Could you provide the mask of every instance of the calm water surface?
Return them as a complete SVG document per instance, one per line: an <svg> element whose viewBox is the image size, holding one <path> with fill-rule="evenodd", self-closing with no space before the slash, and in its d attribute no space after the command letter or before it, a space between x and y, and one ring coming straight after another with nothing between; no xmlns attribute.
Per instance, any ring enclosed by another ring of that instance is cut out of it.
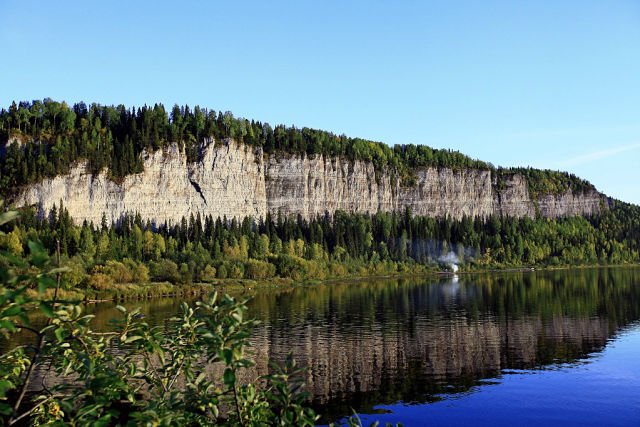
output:
<svg viewBox="0 0 640 427"><path fill-rule="evenodd" d="M340 283L254 292L249 312L262 321L253 339L258 364L245 376L249 378L268 373L267 358L280 363L291 349L298 363L311 368L306 377L308 388L314 395L313 405L323 415L322 423L340 420L355 409L365 421L402 422L406 425L640 425L640 268L612 268L564 271L511 273ZM149 322L160 324L178 309L179 301L164 299L129 304L142 306ZM114 315L109 303L94 307L97 322L105 324Z"/></svg>

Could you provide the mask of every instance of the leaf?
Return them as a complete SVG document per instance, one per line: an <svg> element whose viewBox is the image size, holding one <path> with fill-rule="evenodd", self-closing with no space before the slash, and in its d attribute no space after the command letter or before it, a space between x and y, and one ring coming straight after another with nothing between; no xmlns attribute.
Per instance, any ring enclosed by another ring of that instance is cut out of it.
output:
<svg viewBox="0 0 640 427"><path fill-rule="evenodd" d="M202 372L196 379L194 383L195 385L199 385L206 377L206 373L204 372Z"/></svg>
<svg viewBox="0 0 640 427"><path fill-rule="evenodd" d="M46 282L39 280L38 281L38 292L39 294L43 294L47 290L47 286Z"/></svg>
<svg viewBox="0 0 640 427"><path fill-rule="evenodd" d="M12 389L16 386L11 382L7 380L0 380L0 397L4 397L5 396L7 391Z"/></svg>
<svg viewBox="0 0 640 427"><path fill-rule="evenodd" d="M39 307L43 313L49 317L53 317L54 316L54 312L51 306L50 307L50 303L42 301L39 305Z"/></svg>
<svg viewBox="0 0 640 427"><path fill-rule="evenodd" d="M2 319L4 320L0 320L0 326L5 329L10 330L8 331L15 332L16 330L16 329L12 322Z"/></svg>
<svg viewBox="0 0 640 427"><path fill-rule="evenodd" d="M232 350L228 349L225 349L220 352L223 354L221 354L226 364L229 365L231 362L233 358L233 354Z"/></svg>
<svg viewBox="0 0 640 427"><path fill-rule="evenodd" d="M36 267L40 268L44 268L44 267L47 262L49 258L49 256L45 253L38 253L33 255L32 256L32 262Z"/></svg>
<svg viewBox="0 0 640 427"><path fill-rule="evenodd" d="M232 369L227 368L224 372L223 379L224 383L229 387L232 387L235 383L236 380L235 373Z"/></svg>
<svg viewBox="0 0 640 427"><path fill-rule="evenodd" d="M63 341L65 336L65 329L62 327L58 327L54 332L55 335L58 340L59 341Z"/></svg>
<svg viewBox="0 0 640 427"><path fill-rule="evenodd" d="M32 254L36 254L44 252L44 249L40 243L30 240L28 242L28 246Z"/></svg>
<svg viewBox="0 0 640 427"><path fill-rule="evenodd" d="M13 305L6 309L2 314L4 316L9 317L17 315L22 311L22 308L21 307L17 305Z"/></svg>
<svg viewBox="0 0 640 427"><path fill-rule="evenodd" d="M0 414L4 415L8 415L12 413L12 407L4 403L0 402Z"/></svg>
<svg viewBox="0 0 640 427"><path fill-rule="evenodd" d="M9 252L5 251L1 251L0 254L9 260L11 264L17 266L21 268L27 268L27 264L18 258L10 254Z"/></svg>
<svg viewBox="0 0 640 427"><path fill-rule="evenodd" d="M41 281L46 284L47 287L54 287L56 286L56 282L52 277L44 275L40 275L37 279L39 281Z"/></svg>
<svg viewBox="0 0 640 427"><path fill-rule="evenodd" d="M48 274L51 274L62 273L70 271L70 268L68 267L57 267L59 268L55 268L48 271Z"/></svg>

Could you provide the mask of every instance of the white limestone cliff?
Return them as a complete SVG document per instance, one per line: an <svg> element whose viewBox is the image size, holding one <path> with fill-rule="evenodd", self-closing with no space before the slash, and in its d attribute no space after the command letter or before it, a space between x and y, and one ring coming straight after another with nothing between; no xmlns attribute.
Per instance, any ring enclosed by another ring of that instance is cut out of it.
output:
<svg viewBox="0 0 640 427"><path fill-rule="evenodd" d="M584 194L573 194L569 189L565 194L540 196L536 202L530 196L525 178L517 174L508 177L498 190L491 171L478 169L426 168L415 171L416 185L405 186L393 181L387 170L376 171L372 163L321 156L264 155L261 149L228 140L216 143L211 139L202 144L199 159L191 164L176 143L154 153L143 153L144 172L126 177L120 182L111 181L106 170L96 175L87 173L84 161L72 167L70 173L29 186L13 200L16 205L37 205L43 215L62 200L75 222L92 221L97 225L105 212L108 221L118 221L123 215L139 213L142 218L157 223L175 223L192 214L210 215L217 217L263 217L267 214L300 215L306 219L343 210L353 213L374 213L380 211L403 211L409 206L414 215L460 218L464 215L486 217L494 213L518 217L536 216L536 208L543 217L560 217L566 215L589 215L600 211L604 196L594 191Z"/></svg>

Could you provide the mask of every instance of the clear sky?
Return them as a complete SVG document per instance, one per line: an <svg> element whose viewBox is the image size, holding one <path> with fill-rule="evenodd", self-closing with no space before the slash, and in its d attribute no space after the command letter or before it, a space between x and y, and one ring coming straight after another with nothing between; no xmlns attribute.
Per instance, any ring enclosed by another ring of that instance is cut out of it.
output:
<svg viewBox="0 0 640 427"><path fill-rule="evenodd" d="M591 181L601 191L626 201L640 204L640 1L394 1L270 1L266 2L54 1L0 1L0 105L7 108L11 101L51 98L71 103L79 101L138 106L157 103L199 105L270 123L312 127L392 143L413 143L454 149L497 165L564 169Z"/></svg>

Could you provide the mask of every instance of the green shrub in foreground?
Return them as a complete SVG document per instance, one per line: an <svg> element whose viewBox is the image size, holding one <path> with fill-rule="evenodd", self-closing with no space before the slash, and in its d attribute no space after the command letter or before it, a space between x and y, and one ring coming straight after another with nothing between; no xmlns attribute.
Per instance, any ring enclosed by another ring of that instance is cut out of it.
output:
<svg viewBox="0 0 640 427"><path fill-rule="evenodd" d="M246 302L215 293L193 307L183 302L180 313L162 327L150 327L139 309L130 311L118 305L119 316L113 320L110 332L97 332L92 329L92 315L84 315L78 301L58 300L62 277L70 268L52 267L50 257L40 244L29 241L30 256L23 260L3 252L6 261L0 268L0 332L6 339L23 330L33 334L36 343L18 346L0 356L0 423L7 424L95 426L118 425L240 425L244 426L289 425L311 426L319 417L304 404L309 394L301 391L303 385L300 375L305 369L298 369L290 354L282 368L273 364L275 373L244 384L238 380L238 371L254 366L247 350L252 327L258 322L245 319ZM45 326L39 329L29 322L28 312L39 309L47 318ZM224 366L222 378L213 378L204 368L213 362ZM46 378L35 381L35 373L49 372L58 379L58 385L47 387ZM0 226L14 218L14 212L0 214ZM345 420L350 427L362 425L357 416ZM37 294L27 290L37 288Z"/></svg>
<svg viewBox="0 0 640 427"><path fill-rule="evenodd" d="M66 269L50 268L49 256L39 244L30 241L31 257L25 262L5 252L10 267L0 269L0 332L7 338L21 330L29 331L36 339L34 345L19 346L0 356L0 416L3 424L11 425L27 421L33 424L78 425L312 425L317 418L313 410L302 405L307 394L300 391L299 381L291 378L301 374L292 358L288 358L283 368L277 367L276 374L264 376L255 381L265 381L267 386L258 388L256 383L239 383L236 372L253 365L247 351L251 329L256 322L245 318L246 303L226 295L213 294L193 307L183 303L179 315L171 319L166 327L149 327L139 309L131 311L119 306L119 317L114 319L111 332L95 332L91 326L93 315L84 315L78 302L57 301L57 291L52 300L28 297L26 289L37 287L42 296L48 288L59 289L60 277ZM48 388L45 383L34 387L34 373L46 368L62 382ZM41 310L47 318L46 326L39 329L31 325L27 313L34 308ZM209 363L224 363L223 378L211 378L204 369ZM11 217L5 213L0 220L5 223ZM36 389L35 395L27 397L27 391ZM222 414L221 407L231 408Z"/></svg>

